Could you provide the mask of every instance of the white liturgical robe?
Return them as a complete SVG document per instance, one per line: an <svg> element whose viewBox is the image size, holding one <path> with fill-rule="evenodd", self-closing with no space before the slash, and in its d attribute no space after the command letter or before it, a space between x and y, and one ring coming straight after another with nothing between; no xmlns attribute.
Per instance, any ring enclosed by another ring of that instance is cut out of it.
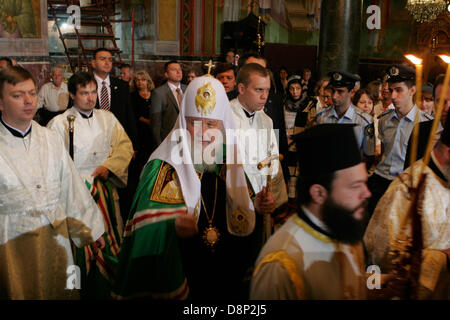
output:
<svg viewBox="0 0 450 320"><path fill-rule="evenodd" d="M4 125L0 123L0 299L63 299L78 298L77 290L66 290L68 267L74 264L70 240L78 247L82 247L99 238L105 232L102 216L57 134L39 125L33 121L31 133L23 138L14 136Z"/></svg>
<svg viewBox="0 0 450 320"><path fill-rule="evenodd" d="M67 150L69 149L68 115L75 115L74 128L74 163L81 176L92 185L94 179L92 175L96 168L100 166L106 167L110 173L108 178L113 184L116 187L125 187L127 183L128 173L128 166L133 155L133 149L131 141L120 123L111 112L99 109L93 109L92 114L89 118L83 117L74 106L62 114L57 116L50 121L48 125L49 128L56 131L64 140ZM117 228L120 235L123 233L123 225L120 213L119 198L115 187L113 191L115 207L115 218L117 222Z"/></svg>
<svg viewBox="0 0 450 320"><path fill-rule="evenodd" d="M262 110L256 111L252 117L247 117L239 100L236 98L230 102L231 107L237 131L237 135L241 157L246 175L255 193L259 193L263 187L267 185L267 177L269 173L267 167L262 170L257 169L257 164L271 155L279 155L277 140L273 128L272 120ZM270 187L271 192L274 194L276 208L288 201L286 186L280 164L279 160L273 161L272 172L272 179Z"/></svg>
<svg viewBox="0 0 450 320"><path fill-rule="evenodd" d="M113 174L110 178L113 183L118 187L125 187L127 183L128 173L128 166L133 154L133 149L131 141L125 132L121 124L111 112L99 109L92 109L93 115L88 118L83 118L78 110L74 106L52 119L46 127L56 131L64 140L67 150L69 150L68 115L75 115L74 130L74 162L77 169L85 180L92 184L93 178L91 175L97 167L101 165L105 167Z"/></svg>

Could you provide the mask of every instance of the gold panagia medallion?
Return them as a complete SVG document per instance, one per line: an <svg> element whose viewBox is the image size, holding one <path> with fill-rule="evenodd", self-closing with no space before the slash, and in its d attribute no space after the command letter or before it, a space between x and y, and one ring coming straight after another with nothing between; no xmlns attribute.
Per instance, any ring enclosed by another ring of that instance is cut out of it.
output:
<svg viewBox="0 0 450 320"><path fill-rule="evenodd" d="M206 245L212 249L214 248L215 244L219 241L220 237L220 235L219 230L211 225L209 227L205 229L203 236L203 238L205 242Z"/></svg>

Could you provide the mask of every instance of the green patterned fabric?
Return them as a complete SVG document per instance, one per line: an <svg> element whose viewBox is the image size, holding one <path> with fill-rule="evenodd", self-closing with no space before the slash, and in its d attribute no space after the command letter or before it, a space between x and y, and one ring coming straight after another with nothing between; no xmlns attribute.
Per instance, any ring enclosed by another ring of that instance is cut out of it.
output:
<svg viewBox="0 0 450 320"><path fill-rule="evenodd" d="M93 245L81 248L75 248L76 264L80 267L81 275L81 299L101 299L103 300L111 298L111 291L115 275L118 262L118 254L120 247L120 241L115 212L116 211L113 194L113 187L110 181L102 182L95 180L93 185L86 181L85 182L100 210L109 217L109 222L104 224L107 231L102 235L105 241L105 248L97 252ZM108 230L111 230L110 234L108 234Z"/></svg>
<svg viewBox="0 0 450 320"><path fill-rule="evenodd" d="M152 160L146 166L141 177L127 222L119 260L119 264L114 292L118 298L128 298L144 296L158 298L181 299L187 297L185 277L181 261L179 244L174 225L176 215L185 211L185 204L169 204L150 200L151 195L162 163L162 160Z"/></svg>

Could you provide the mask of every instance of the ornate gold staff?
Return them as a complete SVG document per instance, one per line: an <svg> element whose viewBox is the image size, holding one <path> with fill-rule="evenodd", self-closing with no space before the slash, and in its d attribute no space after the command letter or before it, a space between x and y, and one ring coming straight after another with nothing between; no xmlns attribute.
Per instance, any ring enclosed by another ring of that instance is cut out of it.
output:
<svg viewBox="0 0 450 320"><path fill-rule="evenodd" d="M272 165L273 161L280 160L280 162L283 158L284 157L280 154L275 154L277 155L273 155L269 156L260 162L258 163L257 168L258 170L262 170L263 168L268 167L269 171L267 178L266 187L266 193L270 191L272 175L272 169L273 169ZM264 224L263 241L264 244L267 241L270 236L272 232L271 218L270 214L264 214L263 219Z"/></svg>
<svg viewBox="0 0 450 320"><path fill-rule="evenodd" d="M68 125L69 135L69 154L72 159L73 161L74 159L74 145L73 141L74 133L74 122L76 118L76 116L74 115L68 115L67 118L69 126Z"/></svg>

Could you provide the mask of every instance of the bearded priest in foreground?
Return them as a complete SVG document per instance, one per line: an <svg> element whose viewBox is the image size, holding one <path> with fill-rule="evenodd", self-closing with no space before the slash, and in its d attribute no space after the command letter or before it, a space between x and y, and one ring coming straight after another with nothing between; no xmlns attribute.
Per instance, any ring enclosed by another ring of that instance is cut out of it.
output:
<svg viewBox="0 0 450 320"><path fill-rule="evenodd" d="M241 164L237 161L239 157L233 119L228 99L221 83L208 75L194 79L186 90L178 119L172 131L152 155L142 174L141 179L125 229L119 264L115 294L115 298L131 298L148 297L156 299L212 299L247 298L244 277L250 271L262 243L262 214L273 211L275 200L266 193L260 193L255 196L249 187Z"/></svg>
<svg viewBox="0 0 450 320"><path fill-rule="evenodd" d="M343 299L364 299L366 295L363 246L361 241L365 223L367 200L371 194L367 187L367 173L359 151L352 125L346 124L320 124L305 131L297 136L297 150L300 169L300 176L297 184L299 209L267 242L259 255L251 284L251 299L289 300L302 299L314 300Z"/></svg>

